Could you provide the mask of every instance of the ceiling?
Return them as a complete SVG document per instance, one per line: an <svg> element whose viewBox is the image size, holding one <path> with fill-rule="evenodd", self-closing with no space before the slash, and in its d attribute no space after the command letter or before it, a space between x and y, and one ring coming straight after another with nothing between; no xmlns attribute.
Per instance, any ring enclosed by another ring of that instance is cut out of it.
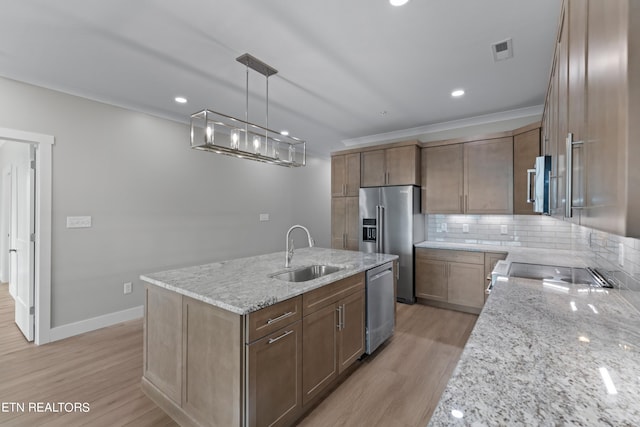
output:
<svg viewBox="0 0 640 427"><path fill-rule="evenodd" d="M403 7L392 7L387 0L179 0L108 0L0 0L0 75L10 78L187 123L190 114L206 108L243 118L245 109L245 67L234 59L246 51L280 71L269 79L269 128L286 129L293 135L307 140L308 151L324 154L344 147L353 139L543 104L547 85L561 0L413 0ZM265 108L265 76L251 72L249 82L249 120L264 126ZM512 38L514 58L494 63L490 44ZM463 98L452 98L450 92L461 87L467 92ZM177 104L173 98L179 95L188 98L188 104Z"/></svg>

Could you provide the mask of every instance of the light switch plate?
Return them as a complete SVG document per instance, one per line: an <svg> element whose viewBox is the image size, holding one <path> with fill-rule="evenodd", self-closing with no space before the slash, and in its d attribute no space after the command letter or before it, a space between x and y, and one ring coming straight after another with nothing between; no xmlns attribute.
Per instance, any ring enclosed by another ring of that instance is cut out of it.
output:
<svg viewBox="0 0 640 427"><path fill-rule="evenodd" d="M501 225L501 234L503 234L503 235L508 233L508 226L506 225Z"/></svg>
<svg viewBox="0 0 640 427"><path fill-rule="evenodd" d="M447 223L442 223L441 226L442 231L447 232L448 230L448 228Z"/></svg>
<svg viewBox="0 0 640 427"><path fill-rule="evenodd" d="M469 224L464 224L463 223L462 228L463 233L468 233L469 231Z"/></svg>
<svg viewBox="0 0 640 427"><path fill-rule="evenodd" d="M268 213L262 213L260 214L259 215L259 221L263 222L265 221L269 221L270 219L270 217Z"/></svg>
<svg viewBox="0 0 640 427"><path fill-rule="evenodd" d="M66 228L90 228L92 225L92 216L67 216L66 219Z"/></svg>

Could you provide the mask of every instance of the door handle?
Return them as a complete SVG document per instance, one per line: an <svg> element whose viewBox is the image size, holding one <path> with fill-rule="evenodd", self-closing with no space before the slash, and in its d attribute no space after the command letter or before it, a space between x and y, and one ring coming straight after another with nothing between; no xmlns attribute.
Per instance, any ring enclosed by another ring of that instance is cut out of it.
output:
<svg viewBox="0 0 640 427"><path fill-rule="evenodd" d="M527 169L527 189L528 187L527 194L527 203L532 203L535 201L534 200L531 183L531 176L535 174L536 173L536 169Z"/></svg>
<svg viewBox="0 0 640 427"><path fill-rule="evenodd" d="M15 249L9 249L9 253L13 252L16 253L17 253L17 250Z"/></svg>

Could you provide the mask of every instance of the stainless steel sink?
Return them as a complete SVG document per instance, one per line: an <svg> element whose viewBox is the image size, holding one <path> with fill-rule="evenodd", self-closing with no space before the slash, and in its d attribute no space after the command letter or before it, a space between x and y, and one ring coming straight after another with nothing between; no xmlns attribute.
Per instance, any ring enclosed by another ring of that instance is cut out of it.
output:
<svg viewBox="0 0 640 427"><path fill-rule="evenodd" d="M283 272L270 275L270 277L285 281L294 282L303 282L311 280L334 273L341 270L340 267L325 265L313 265L304 267L290 271Z"/></svg>

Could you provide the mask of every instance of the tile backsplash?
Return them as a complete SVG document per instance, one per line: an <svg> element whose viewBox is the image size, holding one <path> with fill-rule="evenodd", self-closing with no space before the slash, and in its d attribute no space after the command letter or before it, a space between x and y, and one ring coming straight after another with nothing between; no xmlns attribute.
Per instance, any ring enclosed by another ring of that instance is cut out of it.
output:
<svg viewBox="0 0 640 427"><path fill-rule="evenodd" d="M572 249L572 228L571 224L546 216L520 215L446 215L432 214L425 217L427 240L463 243L470 243L541 248Z"/></svg>
<svg viewBox="0 0 640 427"><path fill-rule="evenodd" d="M594 266L616 282L621 293L630 303L640 310L640 240L623 237L577 225L547 216L521 215L446 215L432 214L425 216L425 225L427 232L426 240L453 242L541 248L566 249L578 252Z"/></svg>

